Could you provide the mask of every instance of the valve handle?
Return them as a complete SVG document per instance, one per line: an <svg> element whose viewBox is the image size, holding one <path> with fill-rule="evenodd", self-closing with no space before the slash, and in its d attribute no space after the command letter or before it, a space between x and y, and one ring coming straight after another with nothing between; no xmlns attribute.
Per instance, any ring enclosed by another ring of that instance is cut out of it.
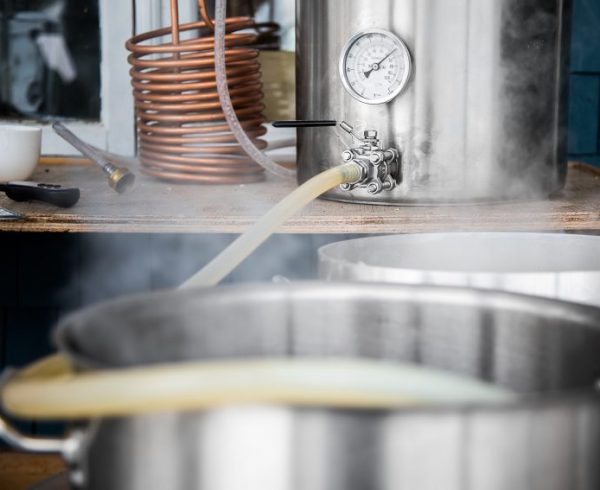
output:
<svg viewBox="0 0 600 490"><path fill-rule="evenodd" d="M334 127L337 125L337 121L333 120L290 120L288 121L275 121L272 123L273 127L278 128L297 128L320 127Z"/></svg>
<svg viewBox="0 0 600 490"><path fill-rule="evenodd" d="M338 121L332 120L290 120L286 121L273 121L272 124L274 128L299 128L322 127L334 127L338 125ZM365 133L364 137L359 136L354 131L354 127L345 121L343 121L339 124L341 129L360 141L364 142L368 139L373 139L373 138ZM377 136L377 131L370 131L375 134L374 138L375 140Z"/></svg>
<svg viewBox="0 0 600 490"><path fill-rule="evenodd" d="M322 127L335 127L338 125L338 121L332 120L291 120L287 121L273 121L272 125L275 128L299 128ZM360 141L365 142L367 135L363 138L356 134L353 127L345 121L343 121L339 124L341 129Z"/></svg>

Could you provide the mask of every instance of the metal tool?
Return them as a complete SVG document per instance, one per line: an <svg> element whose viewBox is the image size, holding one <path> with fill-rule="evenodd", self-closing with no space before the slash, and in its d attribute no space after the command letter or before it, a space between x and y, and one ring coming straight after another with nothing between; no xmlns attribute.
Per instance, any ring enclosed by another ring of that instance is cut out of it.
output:
<svg viewBox="0 0 600 490"><path fill-rule="evenodd" d="M25 218L21 215L17 213L8 210L4 208L0 207L0 220L17 220Z"/></svg>
<svg viewBox="0 0 600 490"><path fill-rule="evenodd" d="M61 122L55 122L52 126L56 133L68 142L85 156L101 167L104 172L108 177L109 184L117 193L122 193L132 187L135 181L135 175L124 167L115 165L114 163L121 163L112 155L84 142L68 129Z"/></svg>
<svg viewBox="0 0 600 490"><path fill-rule="evenodd" d="M10 199L17 201L41 201L61 207L66 208L73 206L79 201L81 191L77 188L70 188L55 184L28 182L18 182L0 183L0 192L4 192Z"/></svg>

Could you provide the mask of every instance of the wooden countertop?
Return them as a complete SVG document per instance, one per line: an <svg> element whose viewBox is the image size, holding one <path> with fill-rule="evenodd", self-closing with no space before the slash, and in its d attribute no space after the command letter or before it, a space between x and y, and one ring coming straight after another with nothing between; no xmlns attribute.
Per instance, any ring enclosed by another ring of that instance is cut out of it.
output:
<svg viewBox="0 0 600 490"><path fill-rule="evenodd" d="M33 485L50 477L62 473L67 469L65 464L59 456L34 455L5 451L0 451L0 489L5 490L27 490Z"/></svg>
<svg viewBox="0 0 600 490"><path fill-rule="evenodd" d="M123 195L117 195L108 185L100 169L80 163L40 165L31 180L80 187L82 194L80 202L73 208L64 210L41 203L16 203L0 194L0 206L24 215L26 219L18 221L0 220L0 231L43 232L240 233L292 190L294 184L271 180L263 183L241 186L199 186L164 183L140 174L135 188ZM550 200L486 205L410 207L351 205L321 200L315 201L277 231L288 233L397 233L459 230L468 231L558 231L563 230L600 231L600 171L584 164L572 163L567 186L560 195Z"/></svg>

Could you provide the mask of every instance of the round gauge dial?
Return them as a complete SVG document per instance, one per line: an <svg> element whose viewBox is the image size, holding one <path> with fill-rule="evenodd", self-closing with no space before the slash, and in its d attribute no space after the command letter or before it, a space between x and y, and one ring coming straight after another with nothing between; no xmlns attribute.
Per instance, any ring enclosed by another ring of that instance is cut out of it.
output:
<svg viewBox="0 0 600 490"><path fill-rule="evenodd" d="M356 34L345 45L340 60L340 75L345 89L356 99L367 104L382 104L390 101L400 94L406 86L410 78L412 70L412 62L410 53L405 43L391 32L374 29Z"/></svg>

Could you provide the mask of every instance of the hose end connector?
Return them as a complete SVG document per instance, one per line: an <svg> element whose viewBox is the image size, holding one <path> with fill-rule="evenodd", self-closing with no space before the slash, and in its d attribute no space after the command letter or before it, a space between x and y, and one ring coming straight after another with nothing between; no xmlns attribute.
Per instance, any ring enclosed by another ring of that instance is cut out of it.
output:
<svg viewBox="0 0 600 490"><path fill-rule="evenodd" d="M104 172L108 175L109 186L114 189L117 193L122 194L134 185L135 181L135 175L126 168L124 167L118 167L108 162L103 168Z"/></svg>
<svg viewBox="0 0 600 490"><path fill-rule="evenodd" d="M351 159L346 161L344 167L346 167L344 178L345 183L340 186L342 190L347 191L351 190L357 186L364 182L368 179L369 171L368 167L363 162L356 160Z"/></svg>

